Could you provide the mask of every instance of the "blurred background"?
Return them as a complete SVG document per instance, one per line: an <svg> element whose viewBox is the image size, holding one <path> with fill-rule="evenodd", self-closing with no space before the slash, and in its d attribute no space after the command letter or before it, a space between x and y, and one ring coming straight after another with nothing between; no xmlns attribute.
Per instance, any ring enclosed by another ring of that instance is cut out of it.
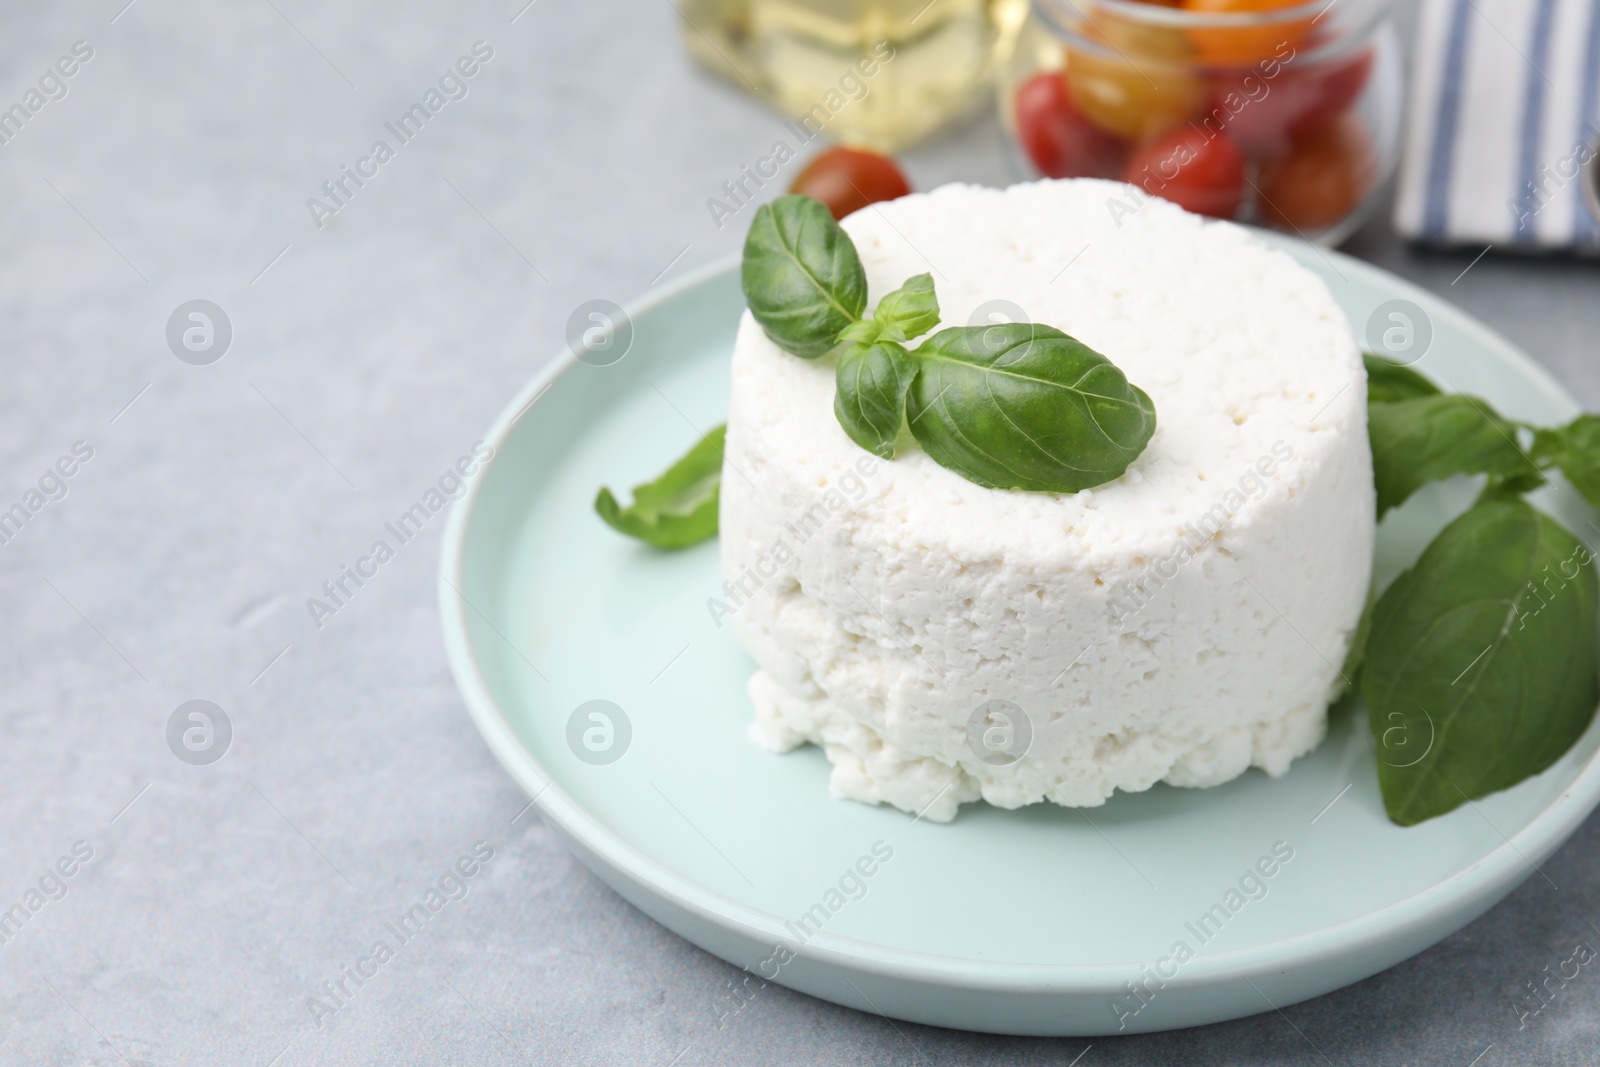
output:
<svg viewBox="0 0 1600 1067"><path fill-rule="evenodd" d="M1592 177L1600 23L1590 0L1337 0L1323 8L1050 0L511 0L489 3L99 0L9 10L0 16L0 366L0 514L0 600L8 619L0 645L0 906L25 902L27 922L0 928L0 1064L66 1064L1035 1063L1475 1063L1590 1062L1600 986L1575 983L1534 1033L1518 1029L1509 1004L1587 921L1581 891L1553 895L1539 879L1430 952L1350 989L1274 1014L1179 1034L1091 1042L992 1038L887 1022L772 987L730 1019L736 971L656 926L589 875L539 821L470 726L441 652L435 597L439 518L330 616L305 606L475 443L512 394L564 346L573 314L589 300L624 302L740 248L750 210L800 179L844 200L959 181L1001 185L1045 174L1129 178L1151 194L1341 247L1446 297L1526 349L1592 410L1600 408L1600 273L1582 183ZM436 922L331 1017L306 1005L364 954L383 923L456 871L475 868ZM1545 868L1562 887L1600 886L1592 821ZM817 156L840 141L893 158Z"/></svg>

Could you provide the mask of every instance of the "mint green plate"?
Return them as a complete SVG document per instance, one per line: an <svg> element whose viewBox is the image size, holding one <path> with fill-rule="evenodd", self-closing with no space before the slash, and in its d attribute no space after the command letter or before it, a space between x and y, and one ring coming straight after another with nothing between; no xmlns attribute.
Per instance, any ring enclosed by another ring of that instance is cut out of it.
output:
<svg viewBox="0 0 1600 1067"><path fill-rule="evenodd" d="M444 543L440 592L446 650L470 712L495 755L582 860L621 895L675 932L756 976L867 1012L936 1025L1009 1034L1088 1035L1186 1027L1270 1010L1350 984L1421 951L1478 916L1536 870L1600 800L1599 726L1542 776L1410 830L1384 818L1364 711L1340 714L1322 746L1275 781L1254 770L1222 787L1197 792L1160 786L1085 812L1044 805L1013 812L973 804L947 826L830 797L826 760L814 749L772 756L747 741L749 661L728 627L716 628L705 602L721 588L715 543L664 555L612 533L590 507L599 485L623 489L653 476L725 415L731 346L742 305L736 262L722 262L633 305L634 339L626 358L603 368L560 356L511 403L487 435L496 456L455 509ZM1435 338L1419 368L1455 389L1483 394L1513 417L1552 422L1572 417L1575 403L1527 357L1456 309L1368 264L1298 243L1278 243L1329 283L1359 329L1382 302L1404 298L1426 310ZM1431 488L1389 518L1379 534L1378 571L1387 582L1473 493L1467 481ZM1587 536L1591 513L1563 486L1535 498ZM1268 878L1245 877L1275 846L1293 856ZM599 699L622 709L607 725L578 708Z"/></svg>

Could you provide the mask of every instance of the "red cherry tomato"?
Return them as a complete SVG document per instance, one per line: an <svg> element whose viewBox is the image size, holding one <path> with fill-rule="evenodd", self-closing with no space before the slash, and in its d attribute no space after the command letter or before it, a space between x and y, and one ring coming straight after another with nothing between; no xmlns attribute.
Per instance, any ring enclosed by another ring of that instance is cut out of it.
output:
<svg viewBox="0 0 1600 1067"><path fill-rule="evenodd" d="M896 163L889 157L865 150L839 146L825 150L811 160L796 178L788 191L813 197L827 206L837 221L872 203L894 199L911 193L910 184Z"/></svg>
<svg viewBox="0 0 1600 1067"><path fill-rule="evenodd" d="M1293 142L1331 121L1358 100L1369 79L1373 63L1373 51L1366 49L1331 61L1303 67L1271 60L1257 68L1225 72L1213 78L1214 102L1204 121L1225 128L1228 136L1252 155L1271 156L1287 153Z"/></svg>
<svg viewBox="0 0 1600 1067"><path fill-rule="evenodd" d="M1251 63L1271 55L1282 46L1296 47L1313 29L1313 20L1263 21L1258 24L1236 27L1219 26L1189 29L1189 36L1204 61L1211 63ZM1198 14L1240 14L1273 12L1303 5L1307 0L1184 0L1184 8Z"/></svg>
<svg viewBox="0 0 1600 1067"><path fill-rule="evenodd" d="M1314 231L1335 224L1358 206L1373 184L1375 165L1370 141L1359 119L1350 112L1301 139L1287 156L1263 166L1260 183L1262 217L1269 223L1285 230Z"/></svg>
<svg viewBox="0 0 1600 1067"><path fill-rule="evenodd" d="M1083 177L1116 178L1122 174L1130 151L1124 143L1092 123L1074 106L1063 77L1058 71L1037 74L1019 86L1015 98L1015 115L1018 140L1029 158L1043 175L1053 178Z"/></svg>
<svg viewBox="0 0 1600 1067"><path fill-rule="evenodd" d="M1192 126L1173 131L1145 145L1132 156L1123 178L1151 194L1171 201L1191 212L1222 218L1234 218L1243 200L1246 187L1246 159L1237 146L1223 136L1208 134Z"/></svg>
<svg viewBox="0 0 1600 1067"><path fill-rule="evenodd" d="M1374 59L1372 49L1363 49L1355 54L1311 68L1318 82L1319 96L1316 106L1308 109L1289 126L1291 136L1298 138L1329 122L1346 110L1360 97L1370 77Z"/></svg>

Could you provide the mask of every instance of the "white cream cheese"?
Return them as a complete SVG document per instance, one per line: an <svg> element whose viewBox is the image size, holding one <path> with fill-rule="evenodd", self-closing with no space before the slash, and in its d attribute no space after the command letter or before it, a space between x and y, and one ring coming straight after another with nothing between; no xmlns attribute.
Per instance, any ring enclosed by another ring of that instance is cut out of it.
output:
<svg viewBox="0 0 1600 1067"><path fill-rule="evenodd" d="M1218 785L1255 766L1277 776L1322 739L1327 706L1366 596L1374 539L1374 499L1360 352L1346 317L1320 279L1240 227L1198 218L1107 181L1045 181L1001 190L957 185L867 208L844 221L865 266L872 302L921 271L933 273L944 325L966 325L984 305L1001 300L1099 350L1154 399L1158 430L1122 479L1072 496L989 490L935 464L903 430L895 459L881 462L852 443L835 421L833 361L808 362L779 351L746 313L735 348L720 519L726 610L759 670L751 680L755 741L778 752L808 741L826 750L834 794L949 820L961 803L1099 805L1116 789Z"/></svg>

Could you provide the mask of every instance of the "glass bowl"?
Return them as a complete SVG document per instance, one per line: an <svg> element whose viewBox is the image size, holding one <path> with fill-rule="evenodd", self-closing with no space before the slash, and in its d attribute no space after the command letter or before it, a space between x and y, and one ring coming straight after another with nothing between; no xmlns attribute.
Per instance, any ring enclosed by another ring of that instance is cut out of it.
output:
<svg viewBox="0 0 1600 1067"><path fill-rule="evenodd" d="M1037 176L1111 178L1133 184L1123 209L1131 213L1144 195L1164 197L1198 213L1271 227L1327 244L1338 243L1359 225L1397 163L1404 91L1400 47L1389 0L1278 0L1275 9L1244 12L1206 10L1241 6L1238 0L1182 0L1183 7L1142 0L1035 0L999 82L1000 112L1024 169ZM1271 7L1275 0L1256 0L1255 7Z"/></svg>

